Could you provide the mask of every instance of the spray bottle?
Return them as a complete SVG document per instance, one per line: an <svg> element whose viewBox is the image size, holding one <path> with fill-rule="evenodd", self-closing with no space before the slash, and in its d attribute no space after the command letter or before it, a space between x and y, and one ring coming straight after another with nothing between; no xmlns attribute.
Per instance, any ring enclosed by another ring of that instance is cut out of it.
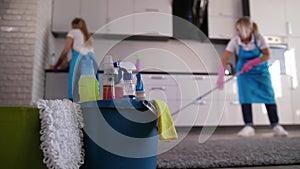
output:
<svg viewBox="0 0 300 169"><path fill-rule="evenodd" d="M102 86L103 96L103 100L113 99L115 98L114 81L114 67L112 57L113 56L107 55L104 57L104 61L103 68L104 72L102 82L103 82Z"/></svg>
<svg viewBox="0 0 300 169"><path fill-rule="evenodd" d="M122 76L123 73L121 69L120 68L120 61L116 61L118 62L114 62L115 71L114 75L115 93L115 98L118 99L122 98L123 97L123 93L122 78L123 74Z"/></svg>
<svg viewBox="0 0 300 169"><path fill-rule="evenodd" d="M136 68L135 65L130 62L121 62L120 64L120 68L123 72L123 97L128 98L135 98L135 91L134 84L132 78L132 71L137 69Z"/></svg>
<svg viewBox="0 0 300 169"><path fill-rule="evenodd" d="M144 85L142 81L142 75L140 71L141 71L141 67L140 56L139 54L136 54L136 65L135 65L137 70L136 79L137 77L136 90L136 98L142 100L146 100L145 89L144 90Z"/></svg>
<svg viewBox="0 0 300 169"><path fill-rule="evenodd" d="M79 100L80 102L84 102L98 100L100 99L99 88L99 84L97 79L96 78L94 70L93 63L91 59L85 59L81 61L81 74L78 83Z"/></svg>

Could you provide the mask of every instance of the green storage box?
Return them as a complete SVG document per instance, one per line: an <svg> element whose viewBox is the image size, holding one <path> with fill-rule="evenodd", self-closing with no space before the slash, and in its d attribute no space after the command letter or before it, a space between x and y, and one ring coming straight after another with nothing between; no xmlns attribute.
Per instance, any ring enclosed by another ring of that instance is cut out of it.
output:
<svg viewBox="0 0 300 169"><path fill-rule="evenodd" d="M1 168L6 169L47 169L46 165L42 163L43 157L42 151L40 148L40 136L39 132L40 130L39 109L32 107L5 107L1 106L0 109L0 154Z"/></svg>

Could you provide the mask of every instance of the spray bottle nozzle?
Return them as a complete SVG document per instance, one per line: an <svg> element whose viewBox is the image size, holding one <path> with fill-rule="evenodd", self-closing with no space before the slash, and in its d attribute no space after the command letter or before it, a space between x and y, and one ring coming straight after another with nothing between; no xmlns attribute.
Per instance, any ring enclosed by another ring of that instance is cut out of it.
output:
<svg viewBox="0 0 300 169"><path fill-rule="evenodd" d="M136 69L135 65L130 62L120 62L120 69L124 72L124 78L126 75L125 74L132 74L132 71L135 70L136 70Z"/></svg>

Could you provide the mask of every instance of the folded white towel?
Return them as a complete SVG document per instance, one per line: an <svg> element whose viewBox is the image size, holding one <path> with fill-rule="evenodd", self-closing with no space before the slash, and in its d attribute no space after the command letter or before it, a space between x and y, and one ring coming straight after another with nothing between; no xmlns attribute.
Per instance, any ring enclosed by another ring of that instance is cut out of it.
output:
<svg viewBox="0 0 300 169"><path fill-rule="evenodd" d="M82 128L84 127L83 120L83 116L79 104L74 103L67 99L61 100L43 100L41 99L37 101L37 106L40 110L39 115L41 122L40 138L41 142L40 146L43 152L44 157L43 161L47 166L48 168L55 169L78 169L84 162L83 138Z"/></svg>

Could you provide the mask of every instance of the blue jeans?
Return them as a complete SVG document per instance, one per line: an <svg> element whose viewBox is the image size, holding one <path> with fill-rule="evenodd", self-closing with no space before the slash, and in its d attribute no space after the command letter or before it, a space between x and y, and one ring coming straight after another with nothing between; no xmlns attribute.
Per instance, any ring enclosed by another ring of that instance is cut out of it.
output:
<svg viewBox="0 0 300 169"><path fill-rule="evenodd" d="M277 105L275 104L265 104L267 111L269 119L269 120L272 126L276 126L274 125L278 124L279 120L277 112ZM248 125L253 125L252 109L252 105L250 104L242 104L241 107L242 107L243 119L245 124Z"/></svg>

